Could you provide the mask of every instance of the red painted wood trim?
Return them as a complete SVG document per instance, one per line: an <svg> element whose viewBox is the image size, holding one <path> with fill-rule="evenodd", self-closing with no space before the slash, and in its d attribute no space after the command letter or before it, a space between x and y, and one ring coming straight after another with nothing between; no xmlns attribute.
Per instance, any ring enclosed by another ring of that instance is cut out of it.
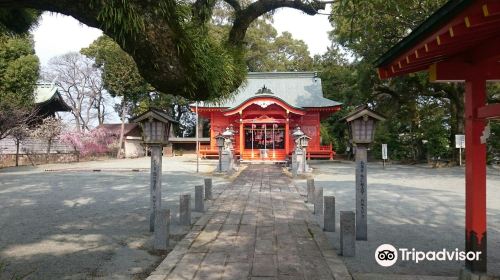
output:
<svg viewBox="0 0 500 280"><path fill-rule="evenodd" d="M255 97L249 99L236 107L229 110L224 113L225 116L228 116L233 115L242 111L246 108L254 104L259 101L268 102L272 102L277 105L292 113L299 115L305 115L305 114L304 110L298 109L294 107L293 107L280 99L275 97Z"/></svg>
<svg viewBox="0 0 500 280"><path fill-rule="evenodd" d="M500 119L500 103L496 103L494 104L489 104L485 106L478 108L477 113L478 118L487 119Z"/></svg>

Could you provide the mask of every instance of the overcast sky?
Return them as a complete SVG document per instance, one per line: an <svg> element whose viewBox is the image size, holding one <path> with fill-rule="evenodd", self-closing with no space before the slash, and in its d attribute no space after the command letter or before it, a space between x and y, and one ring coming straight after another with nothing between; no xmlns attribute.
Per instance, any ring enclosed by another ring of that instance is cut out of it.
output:
<svg viewBox="0 0 500 280"><path fill-rule="evenodd" d="M94 40L101 35L101 31L97 29L88 27L80 23L71 17L61 15L52 13L44 13L39 26L32 31L35 41L35 49L37 54L40 58L42 65L46 65L50 58L72 51L78 51L82 48L87 46ZM278 32L288 31L291 32L294 38L303 40L307 44L312 55L317 54L323 54L327 49L330 43L327 32L331 30L331 26L326 15L322 15L310 16L296 10L290 9L280 9L275 13L274 20L274 25Z"/></svg>

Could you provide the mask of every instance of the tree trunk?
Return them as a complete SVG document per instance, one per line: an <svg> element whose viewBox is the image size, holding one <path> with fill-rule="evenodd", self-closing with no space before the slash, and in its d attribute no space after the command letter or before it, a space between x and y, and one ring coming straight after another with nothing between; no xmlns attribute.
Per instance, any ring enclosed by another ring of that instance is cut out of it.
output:
<svg viewBox="0 0 500 280"><path fill-rule="evenodd" d="M452 120L450 126L450 135L449 137L450 145L453 150L453 161L458 165L460 154L459 149L455 149L455 134L464 134L465 115L464 108L465 105L463 88L459 87L454 87L452 92L448 94L450 101L450 112Z"/></svg>
<svg viewBox="0 0 500 280"><path fill-rule="evenodd" d="M47 153L47 157L50 153L52 141L52 139L49 139L48 142Z"/></svg>
<svg viewBox="0 0 500 280"><path fill-rule="evenodd" d="M121 125L119 141L118 148L117 158L122 158L122 150L124 134L125 116L126 112L125 99L125 97L123 97L122 104L121 121L122 119Z"/></svg>
<svg viewBox="0 0 500 280"><path fill-rule="evenodd" d="M15 165L16 167L19 166L19 152L20 140L18 139L16 139L16 152L15 163L16 161Z"/></svg>

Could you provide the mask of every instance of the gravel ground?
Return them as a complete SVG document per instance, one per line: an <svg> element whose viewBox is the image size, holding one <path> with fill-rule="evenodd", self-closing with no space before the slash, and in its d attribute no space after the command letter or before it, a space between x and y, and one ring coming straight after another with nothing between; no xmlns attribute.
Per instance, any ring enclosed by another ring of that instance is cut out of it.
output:
<svg viewBox="0 0 500 280"><path fill-rule="evenodd" d="M465 197L464 192L465 188L464 167L433 169L423 165L417 166L389 165L384 170L380 164L374 163L368 165L368 241L356 241L356 257L343 258L351 273L382 273L451 276L457 276L464 262L454 261L433 262L427 261L417 263L399 261L390 268L381 267L375 262L374 253L378 246L385 243L391 244L398 248L414 248L420 251L428 251L464 249ZM318 162L310 164L314 169L315 185L324 187L324 195L334 195L336 199L336 213L337 231L329 235L335 247L339 248L339 211L355 211L354 174L354 162ZM490 275L500 276L500 170L489 169L487 182L488 256L488 271ZM305 180L295 180L299 185L305 188Z"/></svg>
<svg viewBox="0 0 500 280"><path fill-rule="evenodd" d="M151 235L149 231L148 211L149 203L149 171L150 157L137 159L113 160L65 164L55 164L32 167L9 168L0 170L0 265L7 265L0 274L0 279L9 279L13 276L30 275L25 279L144 279L150 270L154 269L162 257L151 252ZM215 168L216 161L201 161L200 173L196 175L196 162L193 156L171 158L163 157L163 207L172 209L172 218L176 219L178 207L178 198L180 193L191 192L194 200L194 185L203 183L203 178ZM214 178L214 192L221 188L225 181L221 178ZM180 235L186 230L176 225L174 220L172 230L174 234ZM132 172L131 168L142 170L138 172ZM101 169L101 172L92 172L93 169ZM56 170L48 172L43 170Z"/></svg>

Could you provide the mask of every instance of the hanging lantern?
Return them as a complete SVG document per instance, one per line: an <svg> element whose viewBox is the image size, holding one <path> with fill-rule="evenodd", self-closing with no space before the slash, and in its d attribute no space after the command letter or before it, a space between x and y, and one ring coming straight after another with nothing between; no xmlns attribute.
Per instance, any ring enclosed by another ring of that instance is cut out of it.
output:
<svg viewBox="0 0 500 280"><path fill-rule="evenodd" d="M168 114L163 111L157 109L151 108L146 112L132 119L131 122L140 123L142 129L143 135L143 139L146 144L159 144L164 145L168 143L172 123L179 123L171 118Z"/></svg>

